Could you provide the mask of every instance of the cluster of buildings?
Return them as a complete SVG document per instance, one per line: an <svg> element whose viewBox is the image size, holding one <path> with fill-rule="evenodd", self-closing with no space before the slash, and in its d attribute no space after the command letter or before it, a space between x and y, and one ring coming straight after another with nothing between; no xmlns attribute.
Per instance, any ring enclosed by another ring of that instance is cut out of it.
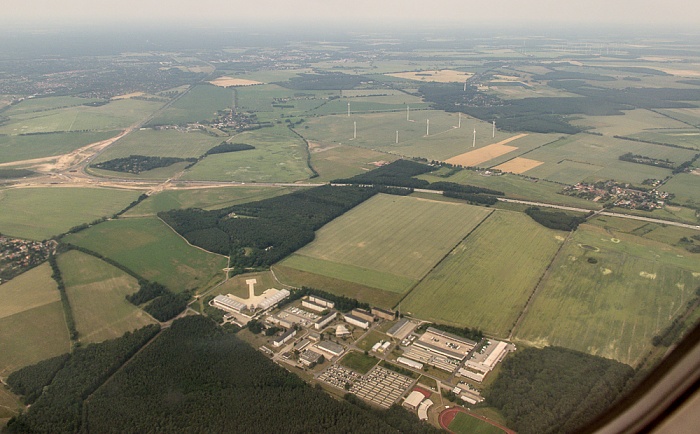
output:
<svg viewBox="0 0 700 434"><path fill-rule="evenodd" d="M564 188L563 193L567 195L583 198L595 202L605 202L622 208L646 210L650 211L658 208L662 208L667 200L673 198L672 194L654 189L648 190L643 190L631 188L629 184L623 184L611 180L592 183L578 183L572 186L568 186Z"/></svg>
<svg viewBox="0 0 700 434"><path fill-rule="evenodd" d="M57 243L53 240L38 242L7 237L0 235L0 284L29 269L46 261L50 254L55 251Z"/></svg>

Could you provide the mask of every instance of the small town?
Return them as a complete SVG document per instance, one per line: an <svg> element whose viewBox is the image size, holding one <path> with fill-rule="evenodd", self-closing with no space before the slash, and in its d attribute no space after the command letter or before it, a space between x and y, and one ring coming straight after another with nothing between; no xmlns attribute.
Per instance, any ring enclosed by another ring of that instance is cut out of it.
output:
<svg viewBox="0 0 700 434"><path fill-rule="evenodd" d="M666 192L659 191L655 189L645 190L636 189L627 183L619 183L613 180L591 183L579 182L574 185L564 188L563 193L567 195L586 199L596 202L606 203L616 207L649 211L662 208L667 201L673 198L673 195Z"/></svg>
<svg viewBox="0 0 700 434"><path fill-rule="evenodd" d="M54 252L56 246L56 242L52 240L40 242L7 237L0 235L0 284L25 271L44 262L50 254Z"/></svg>

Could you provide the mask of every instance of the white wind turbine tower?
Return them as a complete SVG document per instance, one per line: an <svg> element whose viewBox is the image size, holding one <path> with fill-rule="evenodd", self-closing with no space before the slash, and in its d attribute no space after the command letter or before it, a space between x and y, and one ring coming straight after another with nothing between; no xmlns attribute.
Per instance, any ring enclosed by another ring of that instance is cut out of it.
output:
<svg viewBox="0 0 700 434"><path fill-rule="evenodd" d="M458 124L457 128L461 128L461 112L459 112L458 115Z"/></svg>
<svg viewBox="0 0 700 434"><path fill-rule="evenodd" d="M400 131L396 130L396 139L395 143L398 144L399 142L399 132Z"/></svg>
<svg viewBox="0 0 700 434"><path fill-rule="evenodd" d="M429 119L427 119L426 132L426 136L429 136Z"/></svg>
<svg viewBox="0 0 700 434"><path fill-rule="evenodd" d="M356 121L353 122L354 126L353 139L356 139L356 134L357 130L356 125Z"/></svg>
<svg viewBox="0 0 700 434"><path fill-rule="evenodd" d="M473 146L471 147L475 147L476 135L476 129L474 129L473 134Z"/></svg>
<svg viewBox="0 0 700 434"><path fill-rule="evenodd" d="M492 138L495 138L495 132L496 128L495 123L495 119L493 122L492 134Z"/></svg>
<svg viewBox="0 0 700 434"><path fill-rule="evenodd" d="M410 121L410 106L407 105L407 118L406 116L407 121Z"/></svg>
<svg viewBox="0 0 700 434"><path fill-rule="evenodd" d="M347 106L347 115L349 118L350 114L350 104L348 101Z"/></svg>

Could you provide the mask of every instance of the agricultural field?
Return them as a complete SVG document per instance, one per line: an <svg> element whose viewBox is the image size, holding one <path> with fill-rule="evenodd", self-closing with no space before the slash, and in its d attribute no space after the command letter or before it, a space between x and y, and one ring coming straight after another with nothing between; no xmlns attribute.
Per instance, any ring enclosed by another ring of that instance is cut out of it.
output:
<svg viewBox="0 0 700 434"><path fill-rule="evenodd" d="M227 261L225 257L207 252L187 244L185 240L157 218L128 218L108 221L75 234L65 237L66 242L78 245L99 253L125 266L146 279L158 282L176 292L192 289L202 290L223 279L222 269L226 267Z"/></svg>
<svg viewBox="0 0 700 434"><path fill-rule="evenodd" d="M286 116L299 116L328 102L330 96L339 96L339 91L299 90L288 89L275 84L270 84L248 88L236 88L236 105L237 109L254 112L260 121L270 121L281 118L282 112Z"/></svg>
<svg viewBox="0 0 700 434"><path fill-rule="evenodd" d="M696 171L695 173L682 173L676 175L663 185L662 190L671 193L675 195L673 202L685 205L689 205L696 207L700 205L700 171Z"/></svg>
<svg viewBox="0 0 700 434"><path fill-rule="evenodd" d="M671 145L687 147L692 148L696 150L700 150L700 130L697 128L685 128L672 130L674 129L652 131L646 131L641 133L629 135L630 137L643 140L664 143Z"/></svg>
<svg viewBox="0 0 700 434"><path fill-rule="evenodd" d="M19 368L70 351L69 335L60 298L56 283L51 277L51 269L47 262L18 276L6 283L0 285L0 347L0 377L5 377L11 372Z"/></svg>
<svg viewBox="0 0 700 434"><path fill-rule="evenodd" d="M86 98L71 96L51 96L53 97L27 98L3 111L3 116L11 117L23 114L35 112L39 112L83 105L103 100L92 98Z"/></svg>
<svg viewBox="0 0 700 434"><path fill-rule="evenodd" d="M167 190L151 196L124 214L125 217L139 217L155 215L159 212L175 209L198 208L208 210L219 209L238 204L251 202L289 193L292 189L287 187L249 186L236 186L232 187L197 188L174 190Z"/></svg>
<svg viewBox="0 0 700 434"><path fill-rule="evenodd" d="M557 345L620 361L636 367L652 347L651 340L685 309L688 302L696 296L695 292L700 283L700 264L696 257L683 249L653 240L616 231L612 226L617 222L612 221L605 228L587 224L581 226L567 242L543 280L538 294L515 335L516 340L536 345Z"/></svg>
<svg viewBox="0 0 700 434"><path fill-rule="evenodd" d="M432 110L410 110L410 121L406 121L406 109L395 112L326 116L309 119L304 124L303 136L311 142L315 142L328 146L343 143L397 155L426 158L430 160L444 161L450 158L473 150L473 129L477 130L476 149L514 137L512 133L497 131L492 138L492 124L478 120L465 115L461 115L461 128L457 128L460 123L458 114ZM490 164L499 164L504 161L536 147L556 140L559 135L531 133L511 144L519 150L504 158L495 160ZM357 137L353 139L355 121L357 125ZM430 120L429 136L426 136L428 120ZM396 131L399 131L399 144L396 143Z"/></svg>
<svg viewBox="0 0 700 434"><path fill-rule="evenodd" d="M406 72L387 74L387 75L399 78L428 82L438 82L442 83L459 82L463 82L473 76L473 73L466 72L446 69L441 70L425 70Z"/></svg>
<svg viewBox="0 0 700 434"><path fill-rule="evenodd" d="M298 136L284 126L277 126L242 133L235 136L230 142L250 144L256 148L251 150L210 155L195 165L182 176L182 180L240 181L245 182L292 182L308 179L312 174L307 165L307 155L306 143Z"/></svg>
<svg viewBox="0 0 700 434"><path fill-rule="evenodd" d="M201 84L194 87L178 100L169 107L149 121L147 125L151 126L160 125L177 125L212 120L217 116L217 112L221 110L229 109L233 106L234 98L233 90L219 87L208 84Z"/></svg>
<svg viewBox="0 0 700 434"><path fill-rule="evenodd" d="M139 193L134 191L100 188L80 188L57 187L53 188L29 188L0 190L0 233L6 234L22 238L41 240L63 233L75 226L93 221L105 216L110 216L119 211L136 199Z"/></svg>
<svg viewBox="0 0 700 434"><path fill-rule="evenodd" d="M676 128L677 129L687 128L688 125L664 115L650 110L642 109L624 111L624 115L612 116L584 116L571 122L575 125L590 128L595 132L609 137L616 136L627 136L646 131L652 131Z"/></svg>
<svg viewBox="0 0 700 434"><path fill-rule="evenodd" d="M371 163L388 162L392 162L399 157L383 153L364 148L344 145L336 145L324 146L318 143L310 142L309 144L311 159L311 165L320 176L313 179L314 182L324 182L339 179L349 178L364 172L375 169L376 165Z"/></svg>
<svg viewBox="0 0 700 434"><path fill-rule="evenodd" d="M361 96L341 98L328 101L322 105L310 111L314 115L347 115L349 105L351 116L356 115L381 112L400 112L405 114L407 105L416 110L424 110L429 108L429 104L422 102L420 98L404 94L403 97L395 95L389 96ZM344 96L348 91L343 91Z"/></svg>
<svg viewBox="0 0 700 434"><path fill-rule="evenodd" d="M19 114L11 117L9 121L0 126L0 134L14 135L19 134L82 131L111 131L117 129L123 129L144 119L161 107L163 103L129 99L111 101L104 105L96 107L84 106L78 106L44 111Z"/></svg>
<svg viewBox="0 0 700 434"><path fill-rule="evenodd" d="M292 257L280 264L307 271L320 270L321 274L389 291L405 292L411 284L424 276L475 227L490 213L488 209L455 203L401 196L377 195L326 225L317 232L315 241L296 252ZM392 283L391 276L396 280Z"/></svg>
<svg viewBox="0 0 700 434"><path fill-rule="evenodd" d="M476 327L491 335L506 338L535 287L568 233L545 228L523 213L500 210L496 210L485 220L415 287L402 302L402 310L419 318L459 326Z"/></svg>
<svg viewBox="0 0 700 434"><path fill-rule="evenodd" d="M22 136L18 135L0 136L0 164L5 163L39 158L52 157L68 153L74 150L93 143L105 140L118 135L118 131L107 131L105 132L81 132L32 135L26 135Z"/></svg>
<svg viewBox="0 0 700 434"><path fill-rule="evenodd" d="M126 332L135 330L155 322L149 315L126 300L125 296L136 292L139 288L137 281L126 273L99 259L78 251L70 251L61 255L57 259L62 274L81 343L92 343L120 337Z"/></svg>
<svg viewBox="0 0 700 434"><path fill-rule="evenodd" d="M93 162L98 163L118 158L123 158L132 155L189 158L198 158L211 148L222 142L222 138L216 138L198 131L192 132L183 132L172 130L164 130L160 131L149 129L135 131L111 145L108 149L97 157ZM120 176L122 172L117 172Z"/></svg>

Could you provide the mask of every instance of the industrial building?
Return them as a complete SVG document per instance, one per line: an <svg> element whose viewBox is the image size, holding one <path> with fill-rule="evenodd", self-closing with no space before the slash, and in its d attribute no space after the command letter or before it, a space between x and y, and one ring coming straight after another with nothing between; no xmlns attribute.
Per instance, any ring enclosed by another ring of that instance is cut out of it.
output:
<svg viewBox="0 0 700 434"><path fill-rule="evenodd" d="M294 329L289 329L280 336L274 339L272 343L274 347L279 347L281 346L293 338L296 334L296 330Z"/></svg>
<svg viewBox="0 0 700 434"><path fill-rule="evenodd" d="M368 311L363 309L357 308L356 308L351 311L352 315L367 321L371 323L374 321L375 317Z"/></svg>
<svg viewBox="0 0 700 434"><path fill-rule="evenodd" d="M210 305L228 312L239 312L247 307L245 304L235 300L225 295L217 295L210 303Z"/></svg>
<svg viewBox="0 0 700 434"><path fill-rule="evenodd" d="M323 362L324 358L322 354L315 352L311 350L305 350L299 355L299 360L304 366L310 367Z"/></svg>
<svg viewBox="0 0 700 434"><path fill-rule="evenodd" d="M345 314L344 316L344 320L348 323L364 329L368 329L370 325L370 322L361 318L358 317L351 314Z"/></svg>
<svg viewBox="0 0 700 434"><path fill-rule="evenodd" d="M465 364L465 373L463 375L476 381L481 382L486 375L501 361L510 350L511 346L505 342L492 340L481 353L474 353L470 359Z"/></svg>
<svg viewBox="0 0 700 434"><path fill-rule="evenodd" d="M371 313L377 317L387 320L391 321L391 320L395 319L395 312L375 307L371 307Z"/></svg>
<svg viewBox="0 0 700 434"><path fill-rule="evenodd" d="M327 308L330 309L334 308L334 302L327 300L317 296L311 296L307 297L309 301Z"/></svg>
<svg viewBox="0 0 700 434"><path fill-rule="evenodd" d="M267 289L263 294L263 299L256 304L258 305L252 304L251 307L266 310L276 305L290 295L289 291L285 289L280 290L272 289Z"/></svg>
<svg viewBox="0 0 700 434"><path fill-rule="evenodd" d="M418 391L414 390L406 397L404 401L403 406L411 410L416 410L420 404L425 398L424 394Z"/></svg>
<svg viewBox="0 0 700 434"><path fill-rule="evenodd" d="M476 346L476 342L452 334L429 326L425 333L419 339L415 341L413 345L428 351L457 361L461 361L465 359L470 350Z"/></svg>
<svg viewBox="0 0 700 434"><path fill-rule="evenodd" d="M424 365L425 364L403 357L397 357L397 362L413 368L419 370L423 369Z"/></svg>
<svg viewBox="0 0 700 434"><path fill-rule="evenodd" d="M327 325L335 319L337 315L337 312L331 312L317 320L314 326L316 330L321 330Z"/></svg>
<svg viewBox="0 0 700 434"><path fill-rule="evenodd" d="M324 340L316 344L316 348L320 350L333 356L337 356L341 355L344 351L344 347L340 345L330 341Z"/></svg>

